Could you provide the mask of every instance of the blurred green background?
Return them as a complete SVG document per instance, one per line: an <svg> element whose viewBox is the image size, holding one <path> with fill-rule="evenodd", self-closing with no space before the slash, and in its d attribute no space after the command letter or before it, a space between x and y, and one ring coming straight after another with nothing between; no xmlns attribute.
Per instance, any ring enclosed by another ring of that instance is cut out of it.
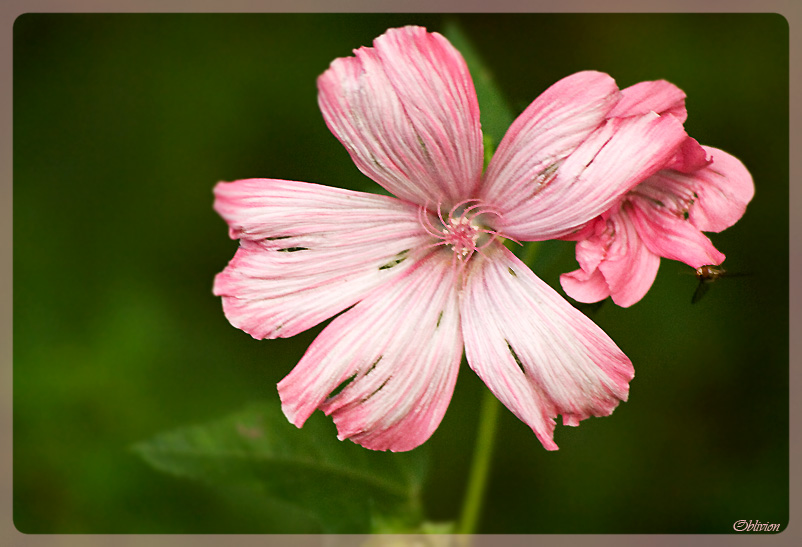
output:
<svg viewBox="0 0 802 547"><path fill-rule="evenodd" d="M157 533L316 532L315 527L269 504L154 471L130 447L166 430L214 420L259 400L279 406L275 383L289 372L322 326L287 340L257 341L230 326L211 290L213 276L225 266L237 247L212 209L212 186L219 180L266 177L315 182L366 191L379 188L356 170L344 148L327 130L317 107L315 80L333 59L369 43L387 28L416 23L441 31L448 18L457 21L491 71L516 114L549 85L579 69L609 72L622 88L643 80L668 79L687 92L688 132L702 143L724 149L742 160L754 176L757 195L739 224L712 238L731 270L751 275L720 281L699 304L689 304L696 282L689 267L664 260L654 288L639 304L625 310L608 303L592 316L631 358L637 370L629 401L608 418L586 420L578 429L557 426L558 452L547 453L526 426L503 409L480 533L730 533L736 519L788 524L788 119L788 24L779 14L623 15L97 15L25 14L14 23L14 522L25 533ZM454 397L442 425L426 445L431 463L422 501L428 520L455 520L461 507L483 385L464 363ZM533 269L555 288L559 273L576 269L571 243L544 243Z"/></svg>

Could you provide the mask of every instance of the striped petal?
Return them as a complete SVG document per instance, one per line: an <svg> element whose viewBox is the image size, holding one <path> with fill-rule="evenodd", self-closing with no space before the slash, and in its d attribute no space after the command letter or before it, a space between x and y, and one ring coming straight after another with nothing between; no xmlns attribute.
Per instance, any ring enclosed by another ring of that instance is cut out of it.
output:
<svg viewBox="0 0 802 547"><path fill-rule="evenodd" d="M609 117L624 117L649 113L668 114L675 116L682 123L687 119L687 112L685 106L685 93L675 85L663 80L641 82L621 90L622 98L609 113Z"/></svg>
<svg viewBox="0 0 802 547"><path fill-rule="evenodd" d="M462 345L455 273L446 252L436 251L405 275L375 290L355 307L333 321L312 344L296 367L278 385L284 412L290 421L300 428L315 409L319 408L333 417L341 440L348 438L364 447L376 450L404 451L413 449L428 439L439 424L451 399L462 353ZM338 393L329 395L344 384Z"/></svg>
<svg viewBox="0 0 802 547"><path fill-rule="evenodd" d="M441 35L413 26L390 30L375 40L373 48L365 47L355 50L355 57L336 59L318 81L319 103L328 127L343 144L360 170L399 198L425 206L441 203L448 208L474 192L481 176L483 153L478 104L473 84L465 62L457 50Z"/></svg>
<svg viewBox="0 0 802 547"><path fill-rule="evenodd" d="M526 192L515 191L515 203L503 198L503 204L488 198L504 216L495 228L514 238L522 240L544 240L558 238L569 234L598 215L609 209L628 191L667 163L686 136L681 123L672 116L662 116L652 113L641 116L611 119L591 135L565 160L547 167L532 179L518 181L518 188L527 188Z"/></svg>
<svg viewBox="0 0 802 547"><path fill-rule="evenodd" d="M228 223L231 237L243 239L231 263L215 278L213 293L223 297L223 309L231 324L258 339L288 337L307 329L352 305L377 286L406 270L412 250L428 239L417 219L417 208L390 197L355 192L307 183L266 179L251 179L217 185L215 189L215 208Z"/></svg>
<svg viewBox="0 0 802 547"><path fill-rule="evenodd" d="M653 253L662 257L683 262L695 268L705 265L720 264L724 261L725 255L717 250L706 236L688 220L665 207L655 206L653 202L639 196L632 196L630 200L631 206L629 215L645 245Z"/></svg>
<svg viewBox="0 0 802 547"><path fill-rule="evenodd" d="M587 303L591 303L600 302L610 296L610 289L601 271L597 269L588 270L580 269L560 275L560 282L566 294L578 302Z"/></svg>
<svg viewBox="0 0 802 547"><path fill-rule="evenodd" d="M635 374L631 362L602 330L537 277L507 249L500 245L471 261L460 303L462 325L468 362L490 389L513 413L530 426L546 449L558 449L552 438L556 416L561 413L564 425L578 425L579 421L589 417L609 415L628 394L628 384Z"/></svg>
<svg viewBox="0 0 802 547"><path fill-rule="evenodd" d="M692 204L688 209L690 222L700 231L719 232L731 226L741 218L754 195L754 184L750 173L738 159L720 150L710 147L701 147L712 160L708 165L691 173L686 174L670 171L661 171L658 175L661 179L659 183L669 192L679 195L691 193Z"/></svg>
<svg viewBox="0 0 802 547"><path fill-rule="evenodd" d="M609 111L620 97L615 81L609 75L592 71L583 71L564 78L554 84L532 102L529 106L513 123L499 144L489 165L481 191L487 200L512 207L521 200L528 199L532 193L534 181L546 174L573 151L603 123Z"/></svg>
<svg viewBox="0 0 802 547"><path fill-rule="evenodd" d="M560 276L561 286L569 296L580 302L596 302L610 296L615 303L622 307L629 307L642 299L651 287L656 277L660 262L660 257L649 250L641 238L628 213L629 205L625 204L622 208L616 210L608 216L606 223L607 229L601 233L577 243L576 253L581 269Z"/></svg>
<svg viewBox="0 0 802 547"><path fill-rule="evenodd" d="M662 170L673 170L685 173L691 173L699 170L709 165L712 160L708 158L708 152L696 140L688 136L679 147L675 155Z"/></svg>

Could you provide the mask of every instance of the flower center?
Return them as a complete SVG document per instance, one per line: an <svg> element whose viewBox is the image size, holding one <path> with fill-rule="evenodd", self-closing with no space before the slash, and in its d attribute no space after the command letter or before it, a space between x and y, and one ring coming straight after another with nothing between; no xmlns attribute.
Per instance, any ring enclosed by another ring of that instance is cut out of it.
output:
<svg viewBox="0 0 802 547"><path fill-rule="evenodd" d="M446 246L451 248L454 253L454 257L461 262L466 262L475 252L480 251L502 235L480 221L478 217L491 215L500 216L499 213L477 200L467 200L454 205L445 218L439 206L436 213L440 226L435 228L434 214L428 212L423 206L420 210L420 221L425 231L438 240L433 246Z"/></svg>
<svg viewBox="0 0 802 547"><path fill-rule="evenodd" d="M445 244L451 246L455 253L465 257L474 252L477 248L477 243L482 233L479 227L472 222L467 216L461 216L457 218L450 217L442 230L443 235L442 239Z"/></svg>
<svg viewBox="0 0 802 547"><path fill-rule="evenodd" d="M688 220L691 208L699 197L692 186L682 180L673 180L661 177L660 184L649 181L640 184L628 194L647 200L651 206L660 208L680 218Z"/></svg>

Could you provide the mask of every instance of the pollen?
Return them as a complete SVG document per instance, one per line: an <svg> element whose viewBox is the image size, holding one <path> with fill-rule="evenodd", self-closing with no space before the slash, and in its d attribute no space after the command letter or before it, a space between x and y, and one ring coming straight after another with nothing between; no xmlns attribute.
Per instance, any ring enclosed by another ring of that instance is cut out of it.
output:
<svg viewBox="0 0 802 547"><path fill-rule="evenodd" d="M477 243L481 235L480 228L472 223L470 219L465 216L455 218L450 218L447 224L442 230L444 243L452 248L454 252L464 257L473 253L477 248Z"/></svg>

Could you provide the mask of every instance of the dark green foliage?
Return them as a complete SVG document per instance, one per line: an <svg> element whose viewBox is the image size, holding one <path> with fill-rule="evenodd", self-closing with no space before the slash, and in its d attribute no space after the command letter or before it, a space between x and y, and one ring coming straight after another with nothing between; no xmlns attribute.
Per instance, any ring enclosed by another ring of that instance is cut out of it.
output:
<svg viewBox="0 0 802 547"><path fill-rule="evenodd" d="M368 451L348 441L336 441L334 428L320 415L314 415L301 430L288 423L275 401L252 405L238 413L208 424L185 428L162 434L135 446L135 450L149 463L161 471L182 477L198 480L221 489L243 488L266 498L292 505L319 523L321 531L332 533L365 533L371 531L372 522L392 517L405 523L410 529L420 524L420 498L425 466L425 448L401 454Z"/></svg>

